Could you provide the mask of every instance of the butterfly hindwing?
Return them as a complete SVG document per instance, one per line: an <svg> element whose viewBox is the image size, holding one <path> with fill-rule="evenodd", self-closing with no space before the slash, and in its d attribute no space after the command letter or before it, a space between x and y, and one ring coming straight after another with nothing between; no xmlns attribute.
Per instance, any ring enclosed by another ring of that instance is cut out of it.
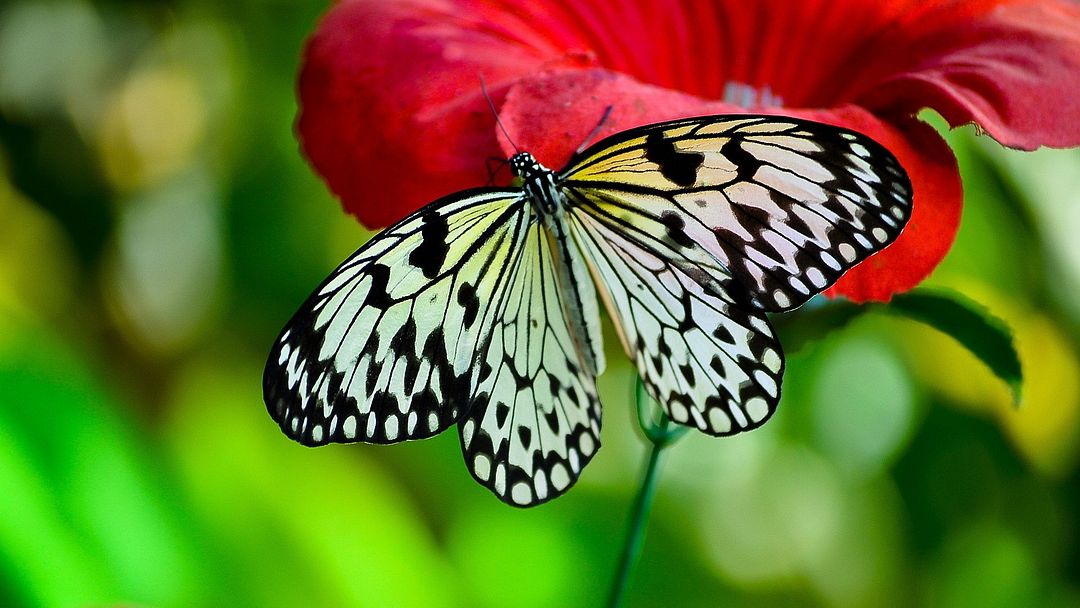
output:
<svg viewBox="0 0 1080 608"><path fill-rule="evenodd" d="M658 224L673 239L706 250L746 292L748 304L767 311L791 310L834 283L844 272L897 238L911 211L911 183L893 155L871 139L845 129L784 117L754 116L720 116L659 123L615 135L586 151L563 172L563 187L593 193L592 199L606 199L607 210L633 224Z"/></svg>
<svg viewBox="0 0 1080 608"><path fill-rule="evenodd" d="M765 422L776 408L784 364L782 350L763 311L739 307L729 294L733 282L714 262L711 274L706 260L694 263L679 252L684 248L667 240L660 224L655 231L641 231L620 224L615 217L606 215L598 206L580 205L571 222L576 237L594 270L600 289L628 354L634 361L646 388L674 421L713 435L729 435L754 428Z"/></svg>
<svg viewBox="0 0 1080 608"><path fill-rule="evenodd" d="M514 270L506 290L492 308L491 333L479 354L475 403L458 425L465 460L475 478L507 503L522 507L545 502L569 489L599 447L600 411L593 372L587 369L577 343L601 344L601 335L575 337L573 327L591 328L598 332L599 318L587 318L583 324L570 324L563 307L569 290L560 282L555 241L546 235L538 220L532 224L518 258L511 265ZM593 285L581 285L583 293L595 301ZM594 305L591 316L598 314Z"/></svg>

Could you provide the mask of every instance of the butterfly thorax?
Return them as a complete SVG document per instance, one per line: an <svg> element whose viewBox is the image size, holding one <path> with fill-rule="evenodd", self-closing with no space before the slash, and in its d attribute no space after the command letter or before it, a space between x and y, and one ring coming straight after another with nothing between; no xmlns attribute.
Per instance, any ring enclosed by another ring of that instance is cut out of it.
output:
<svg viewBox="0 0 1080 608"><path fill-rule="evenodd" d="M563 210L563 198L556 185L557 181L557 174L541 164L528 152L519 152L510 158L510 166L513 176L522 180L522 187L531 203L542 216L550 216L557 215Z"/></svg>

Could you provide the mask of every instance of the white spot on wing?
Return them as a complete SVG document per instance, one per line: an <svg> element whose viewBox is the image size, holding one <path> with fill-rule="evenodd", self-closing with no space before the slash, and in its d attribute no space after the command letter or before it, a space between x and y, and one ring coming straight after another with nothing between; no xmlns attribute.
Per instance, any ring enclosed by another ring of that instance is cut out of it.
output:
<svg viewBox="0 0 1080 608"><path fill-rule="evenodd" d="M532 491L526 483L522 482L514 483L511 493L511 498L515 503L523 505L532 502Z"/></svg>
<svg viewBox="0 0 1080 608"><path fill-rule="evenodd" d="M542 469L535 473L534 480L535 491L536 497L540 500L545 500L549 491L547 478L545 473Z"/></svg>
<svg viewBox="0 0 1080 608"><path fill-rule="evenodd" d="M753 374L755 379L764 391L774 398L777 394L777 386L775 380L770 376L761 370L755 370Z"/></svg>
<svg viewBox="0 0 1080 608"><path fill-rule="evenodd" d="M745 407L747 413L754 422L759 422L765 419L768 414L768 404L762 397L754 397L746 402Z"/></svg>
<svg viewBox="0 0 1080 608"><path fill-rule="evenodd" d="M551 474L551 484L559 491L564 490L568 485L570 481L569 475L564 466L560 462L552 467Z"/></svg>
<svg viewBox="0 0 1080 608"><path fill-rule="evenodd" d="M768 369L775 373L779 373L781 366L781 358L778 352L772 349L768 349L763 352L761 360Z"/></svg>
<svg viewBox="0 0 1080 608"><path fill-rule="evenodd" d="M790 305L790 300L786 294L780 290L775 290L773 294L773 298L777 305L781 307L786 307Z"/></svg>
<svg viewBox="0 0 1080 608"><path fill-rule="evenodd" d="M595 448L594 442L591 436L587 434L581 434L579 441L579 446L582 452L586 457L592 454Z"/></svg>
<svg viewBox="0 0 1080 608"><path fill-rule="evenodd" d="M491 462L487 455L481 453L477 453L474 459L473 466L473 470L479 479L486 481L489 479L490 473Z"/></svg>
<svg viewBox="0 0 1080 608"><path fill-rule="evenodd" d="M731 419L720 407L712 407L709 412L709 424L712 430L717 433L728 433L731 429Z"/></svg>
<svg viewBox="0 0 1080 608"><path fill-rule="evenodd" d="M688 418L688 411L682 403L676 402L668 403L668 408L670 411L671 418L676 422L683 423L687 422Z"/></svg>
<svg viewBox="0 0 1080 608"><path fill-rule="evenodd" d="M795 289L799 292L803 294L809 294L810 292L809 288L796 276L789 276L789 284Z"/></svg>
<svg viewBox="0 0 1080 608"><path fill-rule="evenodd" d="M470 419L465 422L462 428L462 434L464 446L467 448L471 443L475 427L474 422ZM429 423L438 421L433 412ZM435 425L431 423L431 428L434 429Z"/></svg>

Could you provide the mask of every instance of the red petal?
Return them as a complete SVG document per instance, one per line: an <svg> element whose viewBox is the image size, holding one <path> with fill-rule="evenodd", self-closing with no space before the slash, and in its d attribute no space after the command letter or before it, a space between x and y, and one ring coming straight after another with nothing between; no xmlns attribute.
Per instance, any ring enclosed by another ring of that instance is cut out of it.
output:
<svg viewBox="0 0 1080 608"><path fill-rule="evenodd" d="M707 100L683 92L642 83L628 76L603 69L551 70L527 77L510 87L500 111L500 117L518 148L531 152L540 162L553 169L561 168L597 126L609 106L612 111L592 141L596 141L608 135L641 125L690 116L745 111L740 108L722 102ZM503 151L508 155L514 152L513 146L503 141Z"/></svg>
<svg viewBox="0 0 1080 608"><path fill-rule="evenodd" d="M1080 5L1070 1L1024 0L1009 2L956 3L928 10L917 20L908 20L880 40L879 50L861 64L862 81L877 80L873 86L861 93L854 92L846 98L882 114L912 114L925 107L936 109L954 126L974 122L1006 146L1032 150L1041 145L1063 147L1080 145L1080 97L1077 86L1080 75Z"/></svg>
<svg viewBox="0 0 1080 608"><path fill-rule="evenodd" d="M638 93L633 107L598 89L599 101L564 98L571 106L549 108L553 121L536 124L542 137L529 141L538 149L550 145L568 152L577 145L548 142L543 134L559 124L566 139L582 138L610 100L619 105L608 130L639 121L625 119L629 112L646 122L719 108L692 95L725 96L730 85L751 85L764 97L779 94L788 106L827 107L856 102L882 116L907 116L929 105L955 125L975 121L1006 145L1029 148L1042 144L1062 146L1080 143L1080 95L1075 94L1076 75L1080 73L1080 7L1066 0L976 0L930 3L914 0L888 2L745 0L637 2L617 6L599 0L515 2L499 0L344 0L330 10L308 43L299 84L301 110L297 125L305 153L349 211L370 226L383 226L439 195L486 181L484 158L499 153L491 116L479 93L479 75L486 76L496 102L517 79L557 65L598 64L612 70L613 87L633 84ZM646 91L641 82L664 87ZM545 159L555 166L563 156Z"/></svg>
<svg viewBox="0 0 1080 608"><path fill-rule="evenodd" d="M563 59L562 50L530 38L506 33L512 28L524 28L513 12L494 10L480 2L472 11L442 0L399 2L345 0L329 10L308 42L299 79L300 112L297 125L303 151L349 211L369 227L386 226L440 195L487 182L484 158L501 154L493 132L494 118L481 94L480 77L484 76L497 102L512 79Z"/></svg>

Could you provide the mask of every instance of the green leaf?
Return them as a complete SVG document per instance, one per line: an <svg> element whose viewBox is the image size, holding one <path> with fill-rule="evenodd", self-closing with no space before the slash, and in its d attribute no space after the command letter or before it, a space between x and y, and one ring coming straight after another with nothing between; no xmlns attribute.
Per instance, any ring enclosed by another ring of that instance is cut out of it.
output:
<svg viewBox="0 0 1080 608"><path fill-rule="evenodd" d="M990 313L986 307L954 291L941 289L922 289L895 296L883 310L910 318L930 326L953 338L987 365L992 372L1007 383L1013 395L1014 404L1018 405L1021 399L1022 371L1012 332L1004 321Z"/></svg>
<svg viewBox="0 0 1080 608"><path fill-rule="evenodd" d="M1003 320L990 313L987 308L959 293L950 290L925 288L895 296L888 305L857 305L843 301L827 301L805 307L794 314L774 316L773 321L786 354L796 353L810 343L846 326L852 321L866 312L881 311L910 318L930 326L953 338L988 366L990 370L1008 385L1014 398L1014 404L1019 404L1021 396L1022 374L1021 366L1011 330Z"/></svg>

